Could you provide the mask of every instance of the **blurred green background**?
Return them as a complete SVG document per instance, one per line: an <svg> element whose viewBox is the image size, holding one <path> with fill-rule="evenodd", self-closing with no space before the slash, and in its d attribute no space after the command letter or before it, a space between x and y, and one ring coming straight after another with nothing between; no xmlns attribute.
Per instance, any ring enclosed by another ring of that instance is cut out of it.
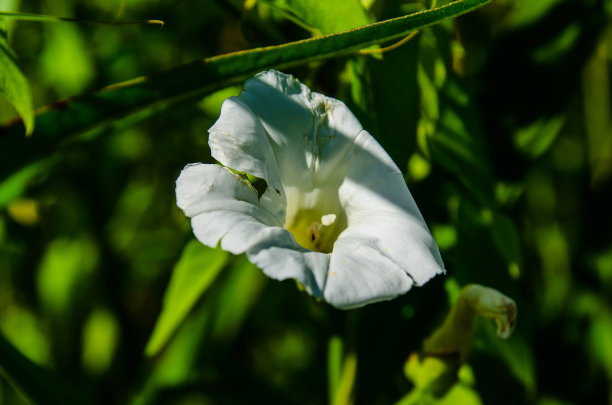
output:
<svg viewBox="0 0 612 405"><path fill-rule="evenodd" d="M63 150L49 150L31 176L26 172L0 181L0 372L0 404L52 403L36 376L32 375L34 391L17 387L8 365L14 349L58 378L57 390L73 390L99 404L343 404L394 404L414 388L403 368L408 358L443 320L460 286L473 282L493 287L517 301L518 329L508 341L497 340L492 322L477 322L473 351L458 382L465 391L461 400L439 399L429 403L573 405L612 403L612 0L498 0L466 16L425 29L403 47L381 54L347 56L284 69L320 92L343 100L397 162L442 252L448 273L397 299L346 312L315 301L290 281L270 281L244 258L205 248L194 241L189 222L175 205L174 181L186 163L212 162L205 132L218 117L222 100L241 91L238 85ZM258 46L279 44L430 8L430 2L390 0L322 2L332 8L342 2L357 13L307 13L303 1L183 0L2 1L0 9L92 20L163 20L166 25L99 25L10 21L10 43L31 86L36 107L202 58ZM162 319L169 326L153 357L144 352L161 311L166 290L176 310ZM16 112L6 100L0 99L0 123L14 119ZM188 278L174 280L167 291L173 269ZM197 283L196 291L181 288Z"/></svg>

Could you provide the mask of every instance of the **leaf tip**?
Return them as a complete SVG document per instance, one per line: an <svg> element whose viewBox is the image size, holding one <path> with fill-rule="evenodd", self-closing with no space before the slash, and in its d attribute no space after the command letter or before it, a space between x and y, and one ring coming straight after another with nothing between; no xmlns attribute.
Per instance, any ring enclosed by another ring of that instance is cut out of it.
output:
<svg viewBox="0 0 612 405"><path fill-rule="evenodd" d="M34 120L33 116L29 117L23 117L23 121L25 128L25 134L26 138L30 138L32 135L34 131Z"/></svg>

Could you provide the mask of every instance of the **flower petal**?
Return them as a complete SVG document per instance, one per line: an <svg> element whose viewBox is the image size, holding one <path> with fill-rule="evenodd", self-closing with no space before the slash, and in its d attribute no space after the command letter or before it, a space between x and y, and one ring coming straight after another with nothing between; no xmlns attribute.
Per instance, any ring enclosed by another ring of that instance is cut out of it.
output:
<svg viewBox="0 0 612 405"><path fill-rule="evenodd" d="M363 127L342 102L313 92L293 77L274 70L270 70L259 74L245 83L245 90L237 97L230 98L224 102L219 120L209 130L209 142L213 157L226 166L264 178L270 186L280 192L285 188L297 188L301 190L312 190L329 183L329 174L341 179L346 171L335 173L334 169L343 168L337 163Z"/></svg>
<svg viewBox="0 0 612 405"><path fill-rule="evenodd" d="M221 248L234 254L246 253L252 262L263 269L265 274L272 278L280 280L291 278L298 280L310 294L320 297L329 265L329 256L321 253L306 251L297 244L292 234L282 228L283 217L278 215L284 211L279 208L280 202L275 192L268 190L259 200L255 190L227 169L218 165L194 164L185 167L177 180L176 188L177 204L192 220L192 228L199 241L208 246L215 247L221 242Z"/></svg>
<svg viewBox="0 0 612 405"><path fill-rule="evenodd" d="M274 152L269 143L266 132L258 116L252 111L251 107L238 97L231 97L223 103L220 117L217 121L209 130L209 144L212 156L224 165L238 171L242 171L266 180L269 185L279 192L283 190Z"/></svg>
<svg viewBox="0 0 612 405"><path fill-rule="evenodd" d="M339 195L348 219L348 227L339 236L334 246L330 266L330 271L324 291L324 298L337 307L346 308L361 306L371 302L391 299L409 290L413 284L422 285L435 275L443 272L443 263L438 249L404 181L402 174L382 148L366 131L362 131L354 144L348 176L340 187Z"/></svg>
<svg viewBox="0 0 612 405"><path fill-rule="evenodd" d="M291 237L291 243L279 243L277 239L268 238L260 244L247 252L250 261L257 266L262 269L267 276L278 280L293 279L297 280L306 290L311 295L317 298L323 298L323 288L329 267L330 255L306 250L298 246L289 232L283 231Z"/></svg>
<svg viewBox="0 0 612 405"><path fill-rule="evenodd" d="M262 232L267 228L282 225L282 218L278 218L264 208L260 207L256 192L245 182L241 181L227 169L216 165L195 164L186 166L177 180L176 192L177 196L177 204L192 220L192 224L195 235L204 244L215 248L220 241L223 249L235 254L243 253L262 236Z"/></svg>

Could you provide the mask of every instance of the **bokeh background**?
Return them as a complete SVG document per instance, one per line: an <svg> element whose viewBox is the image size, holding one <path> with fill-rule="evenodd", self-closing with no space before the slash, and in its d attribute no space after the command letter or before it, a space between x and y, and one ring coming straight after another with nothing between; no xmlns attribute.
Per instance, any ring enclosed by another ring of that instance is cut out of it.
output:
<svg viewBox="0 0 612 405"><path fill-rule="evenodd" d="M394 404L415 387L403 369L408 358L443 320L462 285L476 282L496 289L517 301L518 323L514 335L507 341L497 339L492 322L477 321L473 349L458 382L464 388L461 404L612 404L612 2L603 0L498 0L466 16L427 28L397 50L369 55L357 54L285 69L317 91L343 100L397 162L442 252L448 273L395 300L343 312L315 301L291 282L270 281L244 259L194 244L189 222L175 205L174 181L186 163L211 161L206 131L218 117L222 100L241 91L238 85L60 151L50 150L35 175L14 176L0 181L0 370L0 404L47 403L35 393L18 388L5 365L14 349L61 380L56 390L75 389L100 404L322 404L327 403ZM338 14L311 21L300 18L299 1L183 0L4 1L0 9L93 20L163 20L166 25L99 25L10 21L10 42L31 85L36 107L217 54L302 39L355 25ZM207 271L207 288L154 357L144 352L161 311L172 272L180 266ZM429 1L361 0L365 22L378 21L431 7ZM0 100L0 122L12 120L17 114L5 99ZM329 394L334 383L353 393L342 399Z"/></svg>

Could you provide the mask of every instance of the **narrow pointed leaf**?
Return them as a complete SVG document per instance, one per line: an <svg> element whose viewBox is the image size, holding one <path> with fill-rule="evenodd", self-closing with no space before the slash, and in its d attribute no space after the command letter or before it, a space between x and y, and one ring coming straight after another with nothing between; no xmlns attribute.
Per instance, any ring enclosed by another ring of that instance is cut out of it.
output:
<svg viewBox="0 0 612 405"><path fill-rule="evenodd" d="M26 134L30 135L34 128L34 113L32 97L29 82L19 67L14 53L10 47L4 35L0 35L0 91L15 108L22 119L25 126Z"/></svg>
<svg viewBox="0 0 612 405"><path fill-rule="evenodd" d="M154 355L161 349L183 321L198 300L215 279L225 264L228 254L220 249L212 249L205 246L196 240L192 240L185 248L179 261L174 268L170 282L165 294L162 311L147 346L146 351L147 355Z"/></svg>

